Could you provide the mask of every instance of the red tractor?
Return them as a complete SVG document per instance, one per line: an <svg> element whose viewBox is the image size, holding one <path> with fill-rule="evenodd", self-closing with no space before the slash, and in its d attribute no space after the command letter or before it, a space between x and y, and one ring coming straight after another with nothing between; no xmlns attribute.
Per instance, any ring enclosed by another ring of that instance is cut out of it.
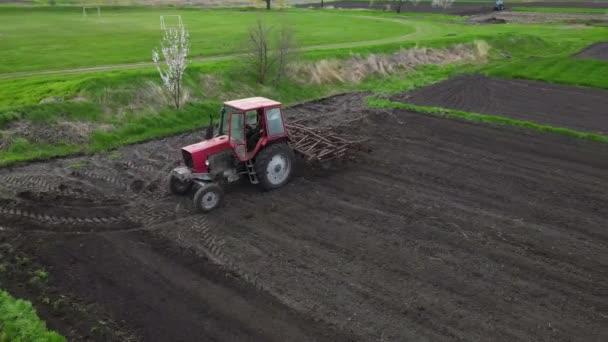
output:
<svg viewBox="0 0 608 342"><path fill-rule="evenodd" d="M220 184L234 182L240 179L242 175L246 175L252 184L260 184L264 190L271 190L285 185L292 177L295 160L294 152L288 144L289 137L286 128L281 103L261 97L255 97L225 102L221 110L221 116L218 133L214 136L211 130L204 141L182 148L182 155L185 166L175 168L171 173L169 184L171 193L182 195L194 191L194 206L201 211L206 212L219 207L223 200L223 191Z"/></svg>

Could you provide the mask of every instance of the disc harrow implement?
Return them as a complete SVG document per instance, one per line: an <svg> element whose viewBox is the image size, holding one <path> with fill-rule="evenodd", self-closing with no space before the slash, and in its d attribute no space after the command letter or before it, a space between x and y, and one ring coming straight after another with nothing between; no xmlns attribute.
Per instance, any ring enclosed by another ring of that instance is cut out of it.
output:
<svg viewBox="0 0 608 342"><path fill-rule="evenodd" d="M308 127L299 123L292 123L285 125L288 131L291 139L290 144L293 150L302 155L309 161L326 161L335 159L350 158L354 157L353 152L361 149L361 143L365 140L351 140L341 135L332 128L314 128Z"/></svg>

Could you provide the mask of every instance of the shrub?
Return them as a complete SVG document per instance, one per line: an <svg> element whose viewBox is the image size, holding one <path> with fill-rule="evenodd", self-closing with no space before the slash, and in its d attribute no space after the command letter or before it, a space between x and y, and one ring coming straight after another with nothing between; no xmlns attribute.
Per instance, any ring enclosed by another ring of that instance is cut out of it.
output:
<svg viewBox="0 0 608 342"><path fill-rule="evenodd" d="M30 302L13 298L6 292L0 289L0 342L10 341L15 342L25 341L40 342L65 342L65 338L57 333L48 330L44 322L40 320Z"/></svg>

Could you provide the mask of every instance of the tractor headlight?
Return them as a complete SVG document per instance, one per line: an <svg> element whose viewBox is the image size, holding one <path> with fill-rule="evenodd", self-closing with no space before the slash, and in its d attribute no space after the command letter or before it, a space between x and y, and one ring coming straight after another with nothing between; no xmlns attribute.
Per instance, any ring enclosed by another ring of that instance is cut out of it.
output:
<svg viewBox="0 0 608 342"><path fill-rule="evenodd" d="M210 164L208 159L206 159L205 164L208 168L209 165Z"/></svg>

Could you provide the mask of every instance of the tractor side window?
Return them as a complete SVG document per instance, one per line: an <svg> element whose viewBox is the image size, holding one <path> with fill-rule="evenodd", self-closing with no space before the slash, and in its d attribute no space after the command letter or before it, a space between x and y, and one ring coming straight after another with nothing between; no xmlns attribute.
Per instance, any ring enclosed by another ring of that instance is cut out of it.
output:
<svg viewBox="0 0 608 342"><path fill-rule="evenodd" d="M274 108L266 110L266 119L268 130L268 135L270 136L281 135L285 133L284 129L283 120L280 108Z"/></svg>
<svg viewBox="0 0 608 342"><path fill-rule="evenodd" d="M230 130L230 142L233 144L241 144L245 143L244 128L244 115L241 113L232 113L230 117L231 117Z"/></svg>

